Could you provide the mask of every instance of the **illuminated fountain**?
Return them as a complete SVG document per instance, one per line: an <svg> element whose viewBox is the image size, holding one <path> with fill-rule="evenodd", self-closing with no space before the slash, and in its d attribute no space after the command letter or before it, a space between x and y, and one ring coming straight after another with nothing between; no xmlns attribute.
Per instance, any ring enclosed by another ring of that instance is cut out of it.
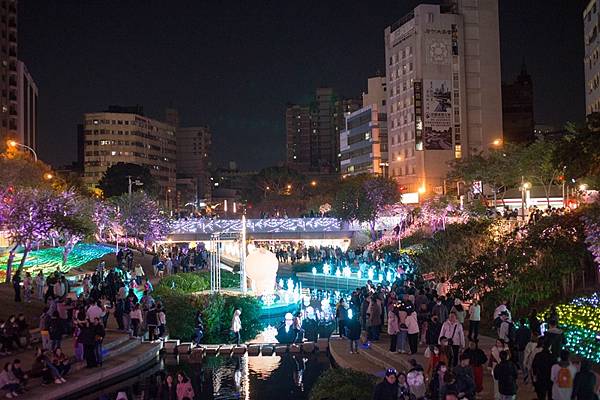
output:
<svg viewBox="0 0 600 400"><path fill-rule="evenodd" d="M277 280L278 261L275 255L266 249L262 248L256 248L247 256L245 265L247 277L249 278L252 294L260 298L263 304L261 317L268 318L282 316L290 312L296 311L299 307L302 298L301 291L301 285L296 283L290 278L285 281L282 279Z"/></svg>

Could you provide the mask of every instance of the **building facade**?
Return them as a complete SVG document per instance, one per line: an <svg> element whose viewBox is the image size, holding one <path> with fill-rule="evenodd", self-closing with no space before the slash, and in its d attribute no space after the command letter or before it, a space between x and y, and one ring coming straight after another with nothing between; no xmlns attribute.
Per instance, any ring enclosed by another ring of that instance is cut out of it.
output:
<svg viewBox="0 0 600 400"><path fill-rule="evenodd" d="M497 0L444 0L441 5L421 5L385 30L388 130L390 173L407 192L418 192L426 196L444 193L446 177L452 160L483 152L490 148L496 140L502 139L502 117L498 7Z"/></svg>
<svg viewBox="0 0 600 400"><path fill-rule="evenodd" d="M0 139L3 145L9 139L18 140L19 136L17 132L18 126L18 82L17 75L18 71L17 60L17 0L7 0L0 3Z"/></svg>
<svg viewBox="0 0 600 400"><path fill-rule="evenodd" d="M591 0L583 12L584 38L584 61L585 91L586 115L596 112L600 112L600 39L599 35L600 23L600 0Z"/></svg>
<svg viewBox="0 0 600 400"><path fill-rule="evenodd" d="M388 177L389 167L387 150L388 146L386 105L386 86L384 77L375 77L368 80L368 91L363 94L363 104L362 108L345 116L345 127L340 134L340 167L342 176L365 174L376 174Z"/></svg>
<svg viewBox="0 0 600 400"><path fill-rule="evenodd" d="M210 159L211 133L209 127L183 127L177 129L176 135L177 149L177 159L176 163L177 181L177 207L179 208L189 203L194 203L198 209L199 202L206 202L210 201L211 194L210 173Z"/></svg>
<svg viewBox="0 0 600 400"><path fill-rule="evenodd" d="M523 63L520 74L514 82L502 84L502 99L503 129L504 141L514 143L530 143L535 140L534 127L535 127L533 107L533 85L531 77L527 72L525 65Z"/></svg>
<svg viewBox="0 0 600 400"><path fill-rule="evenodd" d="M325 174L338 173L340 169L340 150L339 135L345 124L345 114L358 110L361 106L361 101L354 99L342 99L330 88L317 88L313 102L308 105L287 105L286 114L287 162L289 166L303 173L310 174Z"/></svg>
<svg viewBox="0 0 600 400"><path fill-rule="evenodd" d="M106 171L112 165L120 162L137 164L147 167L156 179L160 187L159 199L168 205L172 204L176 186L176 141L175 128L168 124L144 116L142 107L130 107L109 106L108 111L84 114L83 132L85 140L84 145L84 182L91 187L95 187Z"/></svg>
<svg viewBox="0 0 600 400"><path fill-rule="evenodd" d="M17 70L17 82L18 86L17 95L18 100L17 107L17 133L16 140L21 143L36 149L37 145L38 120L37 116L38 104L38 88L23 62L18 61Z"/></svg>

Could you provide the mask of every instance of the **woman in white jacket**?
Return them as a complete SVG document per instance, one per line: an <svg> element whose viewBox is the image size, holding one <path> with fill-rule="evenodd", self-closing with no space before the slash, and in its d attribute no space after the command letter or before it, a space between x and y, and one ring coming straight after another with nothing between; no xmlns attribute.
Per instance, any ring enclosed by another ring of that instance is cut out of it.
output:
<svg viewBox="0 0 600 400"><path fill-rule="evenodd" d="M241 319L240 320L241 310L237 309L235 309L231 324L231 330L234 336L237 345L240 345L241 338L240 336L240 332L242 328Z"/></svg>
<svg viewBox="0 0 600 400"><path fill-rule="evenodd" d="M417 313L413 310L406 318L405 323L408 329L408 342L410 350L410 354L416 354L418 349L419 326L417 317Z"/></svg>

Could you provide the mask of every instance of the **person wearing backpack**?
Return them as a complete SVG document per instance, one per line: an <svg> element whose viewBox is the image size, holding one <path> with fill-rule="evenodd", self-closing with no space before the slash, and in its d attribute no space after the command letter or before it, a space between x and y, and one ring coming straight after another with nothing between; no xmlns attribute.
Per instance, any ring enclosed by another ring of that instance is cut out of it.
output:
<svg viewBox="0 0 600 400"><path fill-rule="evenodd" d="M406 377L408 386L412 395L413 395L416 400L420 400L424 399L426 394L427 388L423 367L417 363L416 359L410 359L409 361L411 368L408 372Z"/></svg>
<svg viewBox="0 0 600 400"><path fill-rule="evenodd" d="M551 379L553 383L552 388L552 400L570 400L572 395L574 379L577 372L576 368L570 363L569 359L570 353L566 350L562 350L560 353L560 361L552 366L551 373Z"/></svg>

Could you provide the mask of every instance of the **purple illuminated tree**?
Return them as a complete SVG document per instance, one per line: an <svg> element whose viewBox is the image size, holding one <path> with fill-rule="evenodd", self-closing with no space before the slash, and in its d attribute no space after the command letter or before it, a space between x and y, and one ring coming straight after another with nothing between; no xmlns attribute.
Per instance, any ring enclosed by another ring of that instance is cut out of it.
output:
<svg viewBox="0 0 600 400"><path fill-rule="evenodd" d="M582 218L584 223L585 239L588 249L593 256L596 264L597 282L600 283L600 203L597 202L590 206Z"/></svg>
<svg viewBox="0 0 600 400"><path fill-rule="evenodd" d="M12 271L12 265L18 246L23 247L23 253L19 268L22 268L29 252L35 244L49 238L52 232L59 204L55 192L47 189L20 188L6 191L0 203L0 227L7 232L8 239L13 245L9 252L6 273L6 281L10 282Z"/></svg>
<svg viewBox="0 0 600 400"><path fill-rule="evenodd" d="M79 197L74 191L70 190L62 193L56 194L56 200L57 205L53 219L54 220L53 227L52 236L57 239L63 246L63 267L66 263L69 255L77 243L84 239L92 236L96 229L92 215L94 206L91 199Z"/></svg>
<svg viewBox="0 0 600 400"><path fill-rule="evenodd" d="M144 250L147 244L151 244L155 241L163 239L166 235L168 231L168 222L166 218L160 211L156 202L149 197L143 192L135 192L130 196L126 194L115 199L115 203L119 209L120 223L127 236L136 238L142 241Z"/></svg>

